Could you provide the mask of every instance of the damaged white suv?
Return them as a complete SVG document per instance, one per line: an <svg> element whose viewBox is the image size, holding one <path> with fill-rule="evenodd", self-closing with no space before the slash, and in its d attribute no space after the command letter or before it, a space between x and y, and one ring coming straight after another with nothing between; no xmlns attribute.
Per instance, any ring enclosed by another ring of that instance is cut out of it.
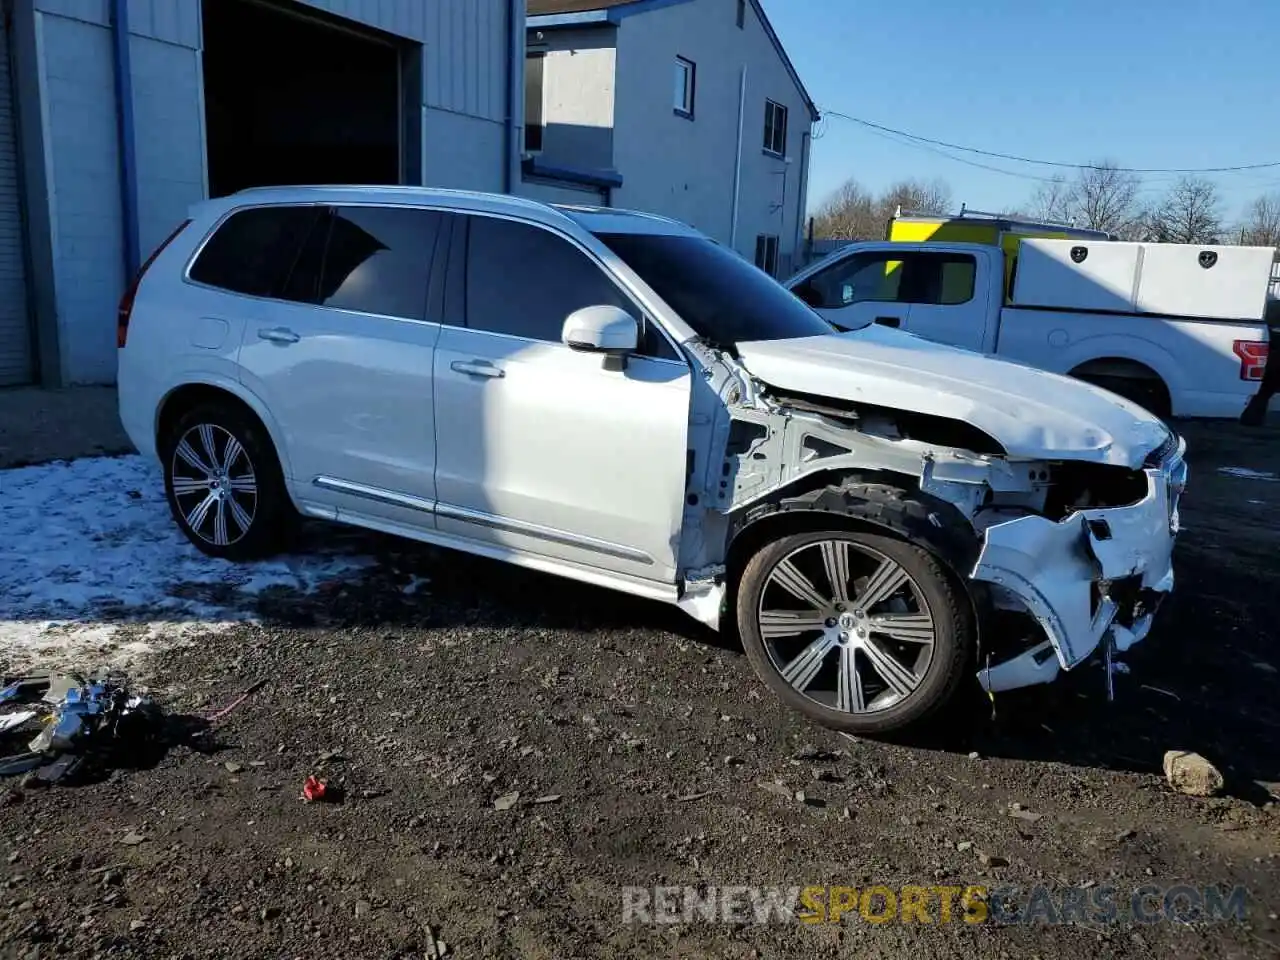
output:
<svg viewBox="0 0 1280 960"><path fill-rule="evenodd" d="M693 229L667 219L612 209L558 208L510 197L416 188L262 188L203 203L154 256L120 305L119 412L135 445L160 460L175 521L201 551L234 560L274 551L299 514L368 527L675 604L712 628L737 629L754 669L783 701L824 725L858 733L887 732L932 715L970 678L996 691L1045 682L1099 653L1124 650L1147 634L1156 606L1173 585L1171 559L1185 474L1183 442L1143 409L1083 382L935 344L875 325L841 335L764 273Z"/></svg>

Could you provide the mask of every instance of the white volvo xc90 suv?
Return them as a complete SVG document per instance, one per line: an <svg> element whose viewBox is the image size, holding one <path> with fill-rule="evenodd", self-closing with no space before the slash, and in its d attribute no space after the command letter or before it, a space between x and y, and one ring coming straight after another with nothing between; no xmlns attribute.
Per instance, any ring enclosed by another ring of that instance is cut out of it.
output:
<svg viewBox="0 0 1280 960"><path fill-rule="evenodd" d="M279 550L300 515L368 527L675 604L712 628L736 628L757 674L787 704L828 727L875 735L921 721L950 700L967 674L992 692L1046 682L1097 654L1126 649L1147 634L1157 604L1170 589L1186 445L1158 419L1098 387L873 326L843 335L756 267L683 223L623 210L556 207L506 196L410 188L262 188L202 203L149 260L120 304L119 413L136 447L160 461L175 521L200 551L234 560Z"/></svg>

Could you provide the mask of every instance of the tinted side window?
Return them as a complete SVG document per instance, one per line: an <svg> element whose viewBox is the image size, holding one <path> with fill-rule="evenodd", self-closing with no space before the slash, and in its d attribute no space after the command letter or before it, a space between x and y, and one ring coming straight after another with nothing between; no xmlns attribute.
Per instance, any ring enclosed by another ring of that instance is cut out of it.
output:
<svg viewBox="0 0 1280 960"><path fill-rule="evenodd" d="M474 328L537 340L559 342L564 321L575 310L592 305L615 305L636 316L636 309L601 269L570 243L541 228L495 218L475 216L470 218L467 265L467 323Z"/></svg>
<svg viewBox="0 0 1280 960"><path fill-rule="evenodd" d="M340 207L333 210L317 301L325 306L395 317L421 319L425 316L428 293L429 271L441 222L441 215L429 211L389 207Z"/></svg>
<svg viewBox="0 0 1280 960"><path fill-rule="evenodd" d="M319 208L309 206L252 208L234 213L220 226L201 251L190 271L192 280L238 293L267 297L276 295L291 268L303 240L320 214Z"/></svg>
<svg viewBox="0 0 1280 960"><path fill-rule="evenodd" d="M832 266L810 278L808 285L815 296L805 299L813 306L824 309L836 309L856 303L870 301L891 302L899 300L899 286L902 276L901 261L889 260L888 255L879 252L855 255Z"/></svg>

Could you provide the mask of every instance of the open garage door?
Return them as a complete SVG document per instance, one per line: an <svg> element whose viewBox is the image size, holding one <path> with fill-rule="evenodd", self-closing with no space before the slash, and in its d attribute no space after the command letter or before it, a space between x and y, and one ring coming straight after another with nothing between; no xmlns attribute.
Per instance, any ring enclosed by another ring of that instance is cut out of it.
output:
<svg viewBox="0 0 1280 960"><path fill-rule="evenodd" d="M23 222L18 177L18 149L11 77L8 26L0 15L0 387L31 382L34 368L33 341L27 303Z"/></svg>
<svg viewBox="0 0 1280 960"><path fill-rule="evenodd" d="M304 7L279 0L207 0L203 3L204 77L210 196L222 196L247 187L285 184L400 183L401 175L400 50L393 43L316 18Z"/></svg>

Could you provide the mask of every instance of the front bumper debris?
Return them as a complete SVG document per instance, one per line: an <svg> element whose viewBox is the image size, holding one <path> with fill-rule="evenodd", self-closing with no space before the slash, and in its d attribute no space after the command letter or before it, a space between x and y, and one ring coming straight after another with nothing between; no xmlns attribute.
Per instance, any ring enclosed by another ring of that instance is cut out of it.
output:
<svg viewBox="0 0 1280 960"><path fill-rule="evenodd" d="M977 676L984 689L994 692L1053 681L1061 670L1069 670L1085 661L1105 642L1121 653L1147 636L1156 608L1173 587L1172 553L1179 526L1178 503L1186 482L1185 443L1182 439L1163 461L1144 470L1149 485L1145 498L1130 506L1079 510L1058 523L1039 516L1023 516L986 527L983 548L969 577L990 584L993 596L1004 608L1025 609L1044 628L1045 641L998 665L984 665Z"/></svg>

